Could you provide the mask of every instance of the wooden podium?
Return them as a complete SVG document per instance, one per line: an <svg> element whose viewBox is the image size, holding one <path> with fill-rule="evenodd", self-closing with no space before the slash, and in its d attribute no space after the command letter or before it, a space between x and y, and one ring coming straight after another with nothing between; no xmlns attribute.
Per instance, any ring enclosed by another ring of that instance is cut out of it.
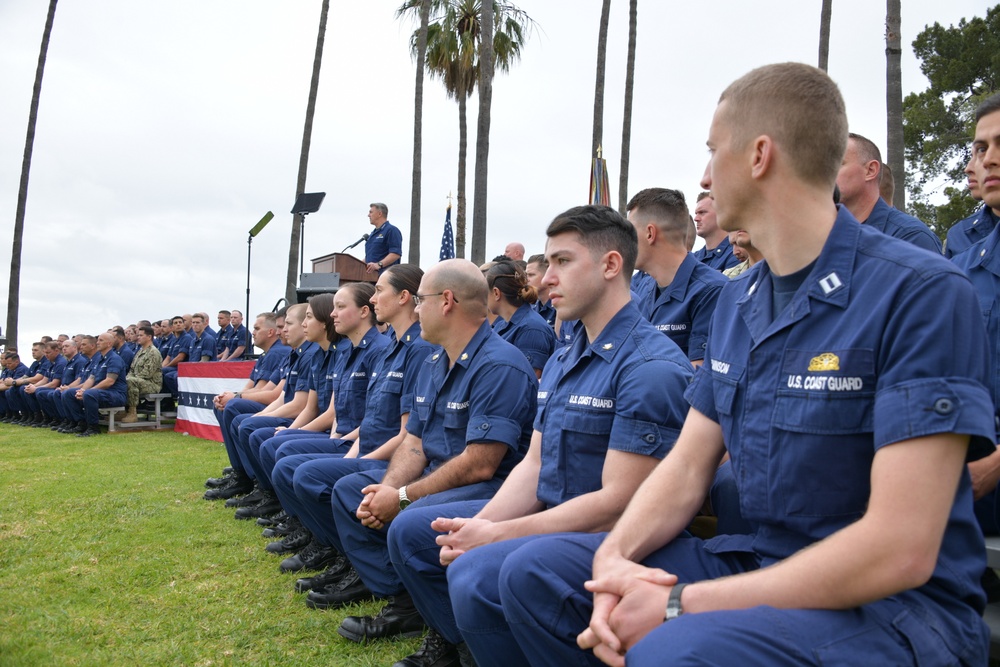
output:
<svg viewBox="0 0 1000 667"><path fill-rule="evenodd" d="M340 284L356 282L368 282L375 284L379 275L367 272L365 262L345 253L335 253L312 259L312 272L317 273L340 273Z"/></svg>
<svg viewBox="0 0 1000 667"><path fill-rule="evenodd" d="M343 253L335 253L311 259L313 272L300 274L300 280L297 292L297 303L304 303L312 294L325 293L334 293L344 284L363 282L374 284L378 277L377 273L369 274L366 270L366 263L350 255Z"/></svg>

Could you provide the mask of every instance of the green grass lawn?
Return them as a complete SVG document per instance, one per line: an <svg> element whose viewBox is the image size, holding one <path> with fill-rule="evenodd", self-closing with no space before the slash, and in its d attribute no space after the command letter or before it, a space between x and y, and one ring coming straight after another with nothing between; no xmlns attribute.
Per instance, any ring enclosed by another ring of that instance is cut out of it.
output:
<svg viewBox="0 0 1000 667"><path fill-rule="evenodd" d="M202 499L204 481L228 464L221 444L169 432L124 433L81 438L0 423L0 665L389 665L416 649L420 640L388 641L359 646L335 634L342 617L377 612L377 602L327 612L308 609L293 588L296 575L279 573L279 558L264 551L265 542L256 523L233 520L233 510Z"/></svg>

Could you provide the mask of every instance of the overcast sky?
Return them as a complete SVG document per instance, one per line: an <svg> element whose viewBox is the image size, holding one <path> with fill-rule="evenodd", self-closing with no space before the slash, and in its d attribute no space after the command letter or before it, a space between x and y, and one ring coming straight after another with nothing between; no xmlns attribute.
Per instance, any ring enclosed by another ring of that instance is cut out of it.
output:
<svg viewBox="0 0 1000 667"><path fill-rule="evenodd" d="M270 209L276 217L253 243L251 313L270 309L283 293L299 152L321 0L179 0L155 3L132 0L62 1L58 7L46 65L28 197L21 275L20 346L45 334L97 332L118 324L194 311L245 308L248 231ZM719 93L733 80L759 64L792 60L816 64L821 0L707 0L696 3L640 0L629 190L659 185L681 189L693 203L707 156L704 141ZM407 41L414 25L393 19L397 2L332 0L306 190L327 192L321 211L306 218L306 260L340 250L368 231L368 203L383 200L409 246L414 74ZM515 69L495 80L490 144L488 257L501 252L507 241L520 240L531 253L543 251L545 227L556 213L587 201L597 36L601 0L520 0L537 24ZM0 5L0 233L0 305L6 314L6 280L29 102L48 2L41 0L1 0ZM829 71L845 94L852 129L886 149L884 3L867 0L834 0ZM425 80L421 265L436 262L448 194L456 189L458 129L457 107L437 81ZM629 2L614 0L609 30L604 131L613 205L617 199ZM925 25L985 15L987 0L903 0L903 94L927 87L909 44ZM469 100L469 211L471 216L477 99Z"/></svg>

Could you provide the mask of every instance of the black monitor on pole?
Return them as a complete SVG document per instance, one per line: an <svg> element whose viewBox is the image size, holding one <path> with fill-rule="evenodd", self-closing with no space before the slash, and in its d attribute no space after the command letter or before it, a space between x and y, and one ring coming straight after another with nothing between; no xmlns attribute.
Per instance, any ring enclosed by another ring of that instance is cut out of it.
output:
<svg viewBox="0 0 1000 667"><path fill-rule="evenodd" d="M294 215L298 215L302 216L302 224L300 230L300 274L304 272L304 229L305 215L318 211L326 194L325 192L319 192L317 193L302 193L297 196L291 212Z"/></svg>

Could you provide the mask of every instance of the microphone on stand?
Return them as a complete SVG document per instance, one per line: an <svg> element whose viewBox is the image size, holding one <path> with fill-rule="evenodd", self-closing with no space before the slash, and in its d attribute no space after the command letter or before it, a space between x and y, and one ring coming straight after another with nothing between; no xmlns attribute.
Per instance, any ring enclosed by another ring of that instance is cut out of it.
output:
<svg viewBox="0 0 1000 667"><path fill-rule="evenodd" d="M346 252L346 251L355 247L361 243L367 241L370 235L365 232L359 240L348 246L344 248L341 252Z"/></svg>

